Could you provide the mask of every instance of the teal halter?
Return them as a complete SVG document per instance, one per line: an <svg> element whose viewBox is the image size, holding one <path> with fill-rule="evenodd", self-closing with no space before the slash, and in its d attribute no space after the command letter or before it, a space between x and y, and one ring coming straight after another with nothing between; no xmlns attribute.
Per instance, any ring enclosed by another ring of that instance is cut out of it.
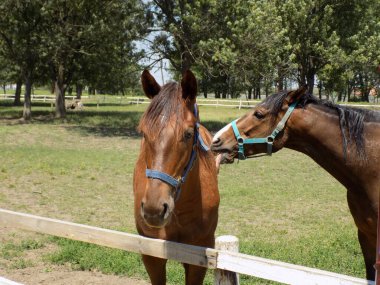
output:
<svg viewBox="0 0 380 285"><path fill-rule="evenodd" d="M237 119L231 123L236 139L238 143L238 156L239 160L243 160L247 159L244 153L244 145L259 144L267 143L267 155L271 155L272 153L273 144L274 140L278 134L283 130L288 119L298 103L298 101L296 101L290 105L287 111L284 116L270 135L266 137L262 138L246 138L246 139L241 136L236 124Z"/></svg>

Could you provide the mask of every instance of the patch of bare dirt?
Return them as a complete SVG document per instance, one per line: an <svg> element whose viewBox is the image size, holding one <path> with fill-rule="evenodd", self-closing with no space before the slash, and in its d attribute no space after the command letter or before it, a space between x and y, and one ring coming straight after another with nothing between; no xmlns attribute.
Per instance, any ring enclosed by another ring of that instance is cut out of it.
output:
<svg viewBox="0 0 380 285"><path fill-rule="evenodd" d="M0 254L0 276L25 285L114 285L146 285L150 283L134 278L123 276L109 275L96 271L74 271L69 264L65 265L56 265L43 261L46 254L55 250L57 245L47 242L42 235L21 231L10 233L0 227L0 245L10 244L19 244L21 240L26 240L30 239L43 241L44 246L40 248L29 250L22 250L19 254L6 258Z"/></svg>
<svg viewBox="0 0 380 285"><path fill-rule="evenodd" d="M6 278L16 282L27 285L100 285L145 285L150 283L140 280L121 276L107 275L98 272L78 271L73 271L66 266L53 266L39 265L34 267L30 267L23 269L19 269L15 271L5 271L0 268L0 275Z"/></svg>

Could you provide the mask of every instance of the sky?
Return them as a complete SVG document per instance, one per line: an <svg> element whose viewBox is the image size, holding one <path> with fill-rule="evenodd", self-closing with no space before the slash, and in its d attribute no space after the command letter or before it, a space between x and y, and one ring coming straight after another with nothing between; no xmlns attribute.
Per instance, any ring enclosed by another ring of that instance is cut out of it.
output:
<svg viewBox="0 0 380 285"><path fill-rule="evenodd" d="M154 64L149 70L159 84L162 85L167 82L172 80L172 76L168 73L167 69L169 68L169 64L168 60L165 59L161 61ZM150 51L149 47L143 40L141 41L136 42L136 45L137 49L143 49L147 51L148 52ZM151 64L154 60L145 59L140 63L144 66Z"/></svg>

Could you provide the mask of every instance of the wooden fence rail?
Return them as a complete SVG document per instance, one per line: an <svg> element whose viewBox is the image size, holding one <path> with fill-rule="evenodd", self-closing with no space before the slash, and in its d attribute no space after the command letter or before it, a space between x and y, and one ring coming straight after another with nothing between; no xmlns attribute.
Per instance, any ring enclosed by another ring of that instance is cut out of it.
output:
<svg viewBox="0 0 380 285"><path fill-rule="evenodd" d="M22 213L0 209L0 225L5 227L16 228L87 242L95 244L153 256L201 266L213 269L220 269L253 276L287 284L313 285L317 284L326 285L340 284L355 285L374 285L374 282L344 275L287 263L252 256L244 254L183 244L162 240L148 238L137 235L63 221Z"/></svg>

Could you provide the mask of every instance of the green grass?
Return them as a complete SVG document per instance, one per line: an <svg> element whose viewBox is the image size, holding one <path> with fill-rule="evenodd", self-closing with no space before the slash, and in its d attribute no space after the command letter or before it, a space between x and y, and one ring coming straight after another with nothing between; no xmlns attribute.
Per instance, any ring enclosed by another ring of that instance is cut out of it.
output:
<svg viewBox="0 0 380 285"><path fill-rule="evenodd" d="M40 104L33 106L34 121L28 124L20 123L17 119L23 110L0 101L0 207L55 218L134 233L132 181L133 169L139 150L140 137L136 130L137 123L146 105L129 105L107 104L97 106L96 101L86 102L84 112L69 112L66 120L55 120L51 114L50 104ZM240 243L240 251L249 254L322 269L364 278L364 266L356 236L356 229L347 206L345 189L307 156L288 150L283 150L270 157L258 158L222 167L219 176L219 186L221 197L217 235L230 234L238 236ZM147 279L145 270L138 255L68 240L54 238L42 242L58 244L58 251L48 253L47 259L55 263L70 263L74 269L87 270L95 269L107 273L122 274ZM213 131L247 111L228 108L200 107L201 121ZM32 249L21 247L14 251L10 249L0 249L0 262L13 254L18 258L13 268L31 266L23 253ZM174 262L169 262L169 284L182 284L184 279L182 267ZM265 281L241 275L241 284L272 284ZM207 276L205 284L212 284L212 271ZM15 244L20 246L24 239L20 238ZM33 248L33 243L27 240L26 244Z"/></svg>

